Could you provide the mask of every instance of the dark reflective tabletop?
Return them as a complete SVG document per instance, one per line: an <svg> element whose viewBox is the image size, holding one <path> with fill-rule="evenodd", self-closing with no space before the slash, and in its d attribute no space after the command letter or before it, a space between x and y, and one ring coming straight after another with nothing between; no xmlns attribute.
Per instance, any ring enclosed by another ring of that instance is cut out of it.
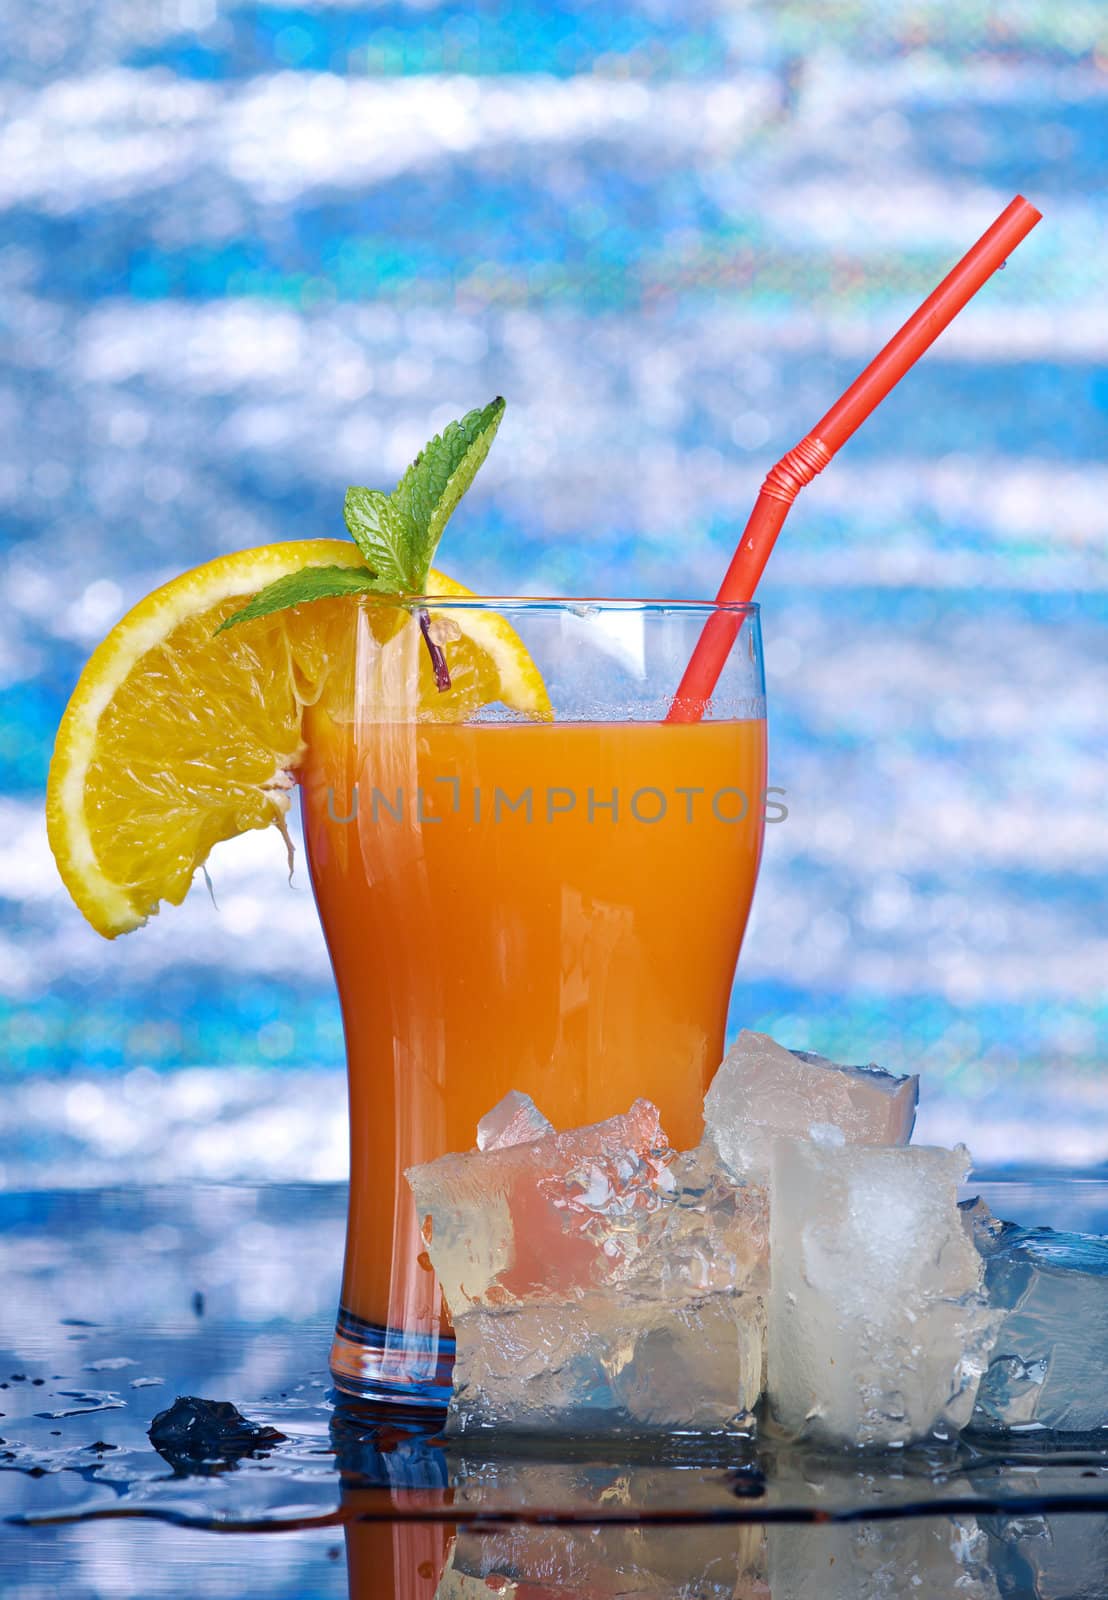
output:
<svg viewBox="0 0 1108 1600"><path fill-rule="evenodd" d="M490 1453L397 1418L337 1404L325 1370L342 1248L345 1190L323 1186L46 1193L0 1196L0 1593L6 1596L329 1596L524 1597L644 1595L859 1596L1091 1596L1108 1594L1108 1455L1089 1449L969 1444L881 1458L836 1458L754 1441L514 1448ZM1105 1184L1072 1181L995 1184L984 1190L998 1213L1063 1227L1104 1228ZM235 1405L246 1423L189 1407L149 1436L150 1424L182 1395Z"/></svg>

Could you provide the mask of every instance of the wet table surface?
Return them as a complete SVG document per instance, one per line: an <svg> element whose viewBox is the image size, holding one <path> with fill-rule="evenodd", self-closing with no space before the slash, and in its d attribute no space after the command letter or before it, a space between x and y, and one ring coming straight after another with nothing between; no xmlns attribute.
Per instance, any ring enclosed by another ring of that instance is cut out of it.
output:
<svg viewBox="0 0 1108 1600"><path fill-rule="evenodd" d="M735 1596L796 1600L896 1596L1070 1600L1108 1595L1108 1455L1089 1449L1023 1447L1017 1455L966 1444L881 1459L836 1459L754 1443L578 1446L496 1453L336 1402L325 1368L342 1251L345 1191L339 1186L117 1190L0 1195L0 1594L24 1600L102 1596L407 1597ZM993 1210L1018 1220L1100 1232L1108 1226L1108 1183L1067 1181L985 1186ZM209 1446L205 1463L147 1430L180 1395L230 1402L271 1435Z"/></svg>

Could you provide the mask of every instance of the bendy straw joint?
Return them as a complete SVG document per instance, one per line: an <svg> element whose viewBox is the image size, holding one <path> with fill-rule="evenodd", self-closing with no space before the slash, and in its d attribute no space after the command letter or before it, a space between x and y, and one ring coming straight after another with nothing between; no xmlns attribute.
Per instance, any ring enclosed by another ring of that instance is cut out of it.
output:
<svg viewBox="0 0 1108 1600"><path fill-rule="evenodd" d="M791 505L802 488L812 481L814 477L826 467L832 458L832 452L818 435L810 434L791 449L771 468L762 486L762 493Z"/></svg>

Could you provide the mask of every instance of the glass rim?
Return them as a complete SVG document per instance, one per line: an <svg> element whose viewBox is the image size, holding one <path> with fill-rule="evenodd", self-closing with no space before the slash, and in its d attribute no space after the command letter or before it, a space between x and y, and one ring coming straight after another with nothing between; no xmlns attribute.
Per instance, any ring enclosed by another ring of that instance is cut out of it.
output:
<svg viewBox="0 0 1108 1600"><path fill-rule="evenodd" d="M706 614L721 613L756 618L760 613L760 604L754 601L738 602L650 598L501 595L391 595L368 592L355 596L359 604L404 608L521 609L563 611L587 619L594 612L636 612L660 614Z"/></svg>

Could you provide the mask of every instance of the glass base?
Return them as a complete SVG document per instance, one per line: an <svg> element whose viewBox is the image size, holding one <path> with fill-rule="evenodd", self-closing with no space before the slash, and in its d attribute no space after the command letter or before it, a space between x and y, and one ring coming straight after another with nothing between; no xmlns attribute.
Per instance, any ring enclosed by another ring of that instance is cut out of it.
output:
<svg viewBox="0 0 1108 1600"><path fill-rule="evenodd" d="M452 1334L418 1335L365 1320L340 1305L329 1363L335 1386L342 1393L361 1400L429 1412L446 1410L450 1397L455 1344Z"/></svg>

